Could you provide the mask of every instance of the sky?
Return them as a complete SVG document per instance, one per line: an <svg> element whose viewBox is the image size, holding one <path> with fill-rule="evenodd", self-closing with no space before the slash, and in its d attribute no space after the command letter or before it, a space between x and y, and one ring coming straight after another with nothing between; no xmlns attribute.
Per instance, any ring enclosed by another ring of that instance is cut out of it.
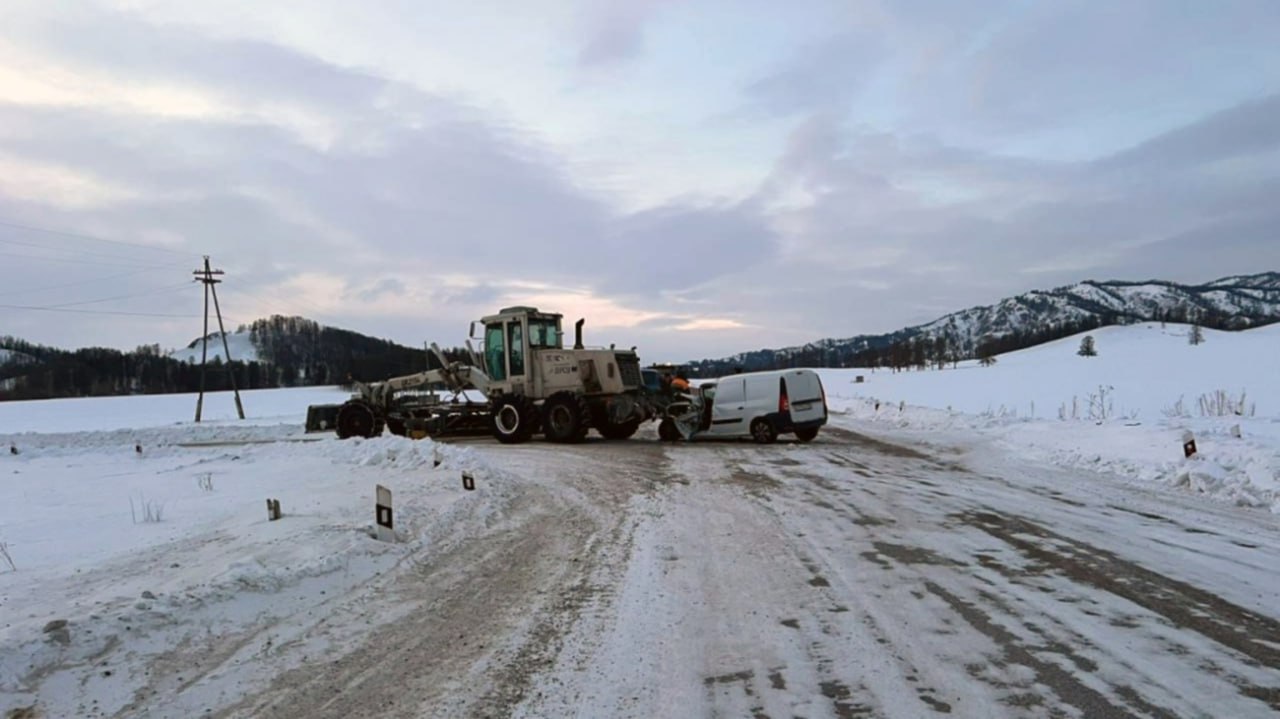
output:
<svg viewBox="0 0 1280 719"><path fill-rule="evenodd" d="M0 334L62 347L183 346L201 334L203 295L191 274L207 254L223 274L219 301L231 326L274 314L295 315L408 344L461 345L470 321L512 304L586 318L587 344L637 346L643 360L680 361L902 328L1018 293L1093 279L1204 281L1280 267L1280 2L996 0L680 0L475 2L375 1L7 0L0 10L0 250Z"/></svg>

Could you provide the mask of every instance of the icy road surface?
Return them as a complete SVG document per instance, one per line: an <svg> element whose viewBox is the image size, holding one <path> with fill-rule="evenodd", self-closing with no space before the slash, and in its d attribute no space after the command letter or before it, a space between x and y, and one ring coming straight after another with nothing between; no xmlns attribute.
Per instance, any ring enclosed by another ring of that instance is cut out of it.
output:
<svg viewBox="0 0 1280 719"><path fill-rule="evenodd" d="M42 669L23 684L41 707L67 707L85 715L168 717L878 717L1266 717L1280 710L1280 532L1272 514L1010 460L990 446L914 448L831 426L812 444L705 443L664 446L645 434L630 442L593 441L570 447L537 442L509 448L485 439L454 443L484 462L475 497L485 497L485 512L472 516L464 505L436 517L396 554L334 560L353 581L323 584L311 573L255 590L252 612L190 632L210 606L246 606L243 594L194 594L180 632L156 628L147 640L119 633L80 663ZM102 568L81 583L197 561L208 543L186 540L128 565ZM129 666L128 694L95 715L107 698L99 666ZM329 439L322 444L331 455L345 446ZM415 506L400 514L413 527Z"/></svg>

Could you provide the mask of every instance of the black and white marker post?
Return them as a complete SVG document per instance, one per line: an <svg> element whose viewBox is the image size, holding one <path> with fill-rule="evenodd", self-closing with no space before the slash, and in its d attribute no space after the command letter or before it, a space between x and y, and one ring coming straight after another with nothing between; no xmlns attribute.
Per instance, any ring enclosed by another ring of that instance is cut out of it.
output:
<svg viewBox="0 0 1280 719"><path fill-rule="evenodd" d="M381 541L394 542L395 538L393 526L392 493L389 489L381 485L376 486L376 538Z"/></svg>

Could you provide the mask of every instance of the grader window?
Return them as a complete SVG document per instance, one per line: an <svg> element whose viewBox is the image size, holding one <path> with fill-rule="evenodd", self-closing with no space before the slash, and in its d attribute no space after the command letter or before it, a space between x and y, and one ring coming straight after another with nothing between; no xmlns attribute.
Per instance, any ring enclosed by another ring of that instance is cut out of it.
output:
<svg viewBox="0 0 1280 719"><path fill-rule="evenodd" d="M524 360L524 342L522 326L518 321L509 323L510 373L512 377L525 375Z"/></svg>
<svg viewBox="0 0 1280 719"><path fill-rule="evenodd" d="M529 328L529 340L531 348L550 348L561 349L560 337L554 320L535 320L531 319L528 324Z"/></svg>
<svg viewBox="0 0 1280 719"><path fill-rule="evenodd" d="M487 325L485 331L484 350L486 369L490 378L494 380L503 380L507 377L505 358L506 347L503 326L500 322L496 324Z"/></svg>

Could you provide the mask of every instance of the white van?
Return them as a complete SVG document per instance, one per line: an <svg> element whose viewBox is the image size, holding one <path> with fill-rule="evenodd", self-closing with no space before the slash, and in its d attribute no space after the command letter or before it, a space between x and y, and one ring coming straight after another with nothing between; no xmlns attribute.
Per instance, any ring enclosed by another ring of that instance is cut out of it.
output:
<svg viewBox="0 0 1280 719"><path fill-rule="evenodd" d="M737 374L701 384L698 389L703 402L701 421L693 436L720 437L751 437L758 443L772 443L781 434L793 433L802 442L812 441L829 418L824 389L817 373L809 369L790 369ZM680 430L665 422L659 426L660 437L673 440Z"/></svg>

